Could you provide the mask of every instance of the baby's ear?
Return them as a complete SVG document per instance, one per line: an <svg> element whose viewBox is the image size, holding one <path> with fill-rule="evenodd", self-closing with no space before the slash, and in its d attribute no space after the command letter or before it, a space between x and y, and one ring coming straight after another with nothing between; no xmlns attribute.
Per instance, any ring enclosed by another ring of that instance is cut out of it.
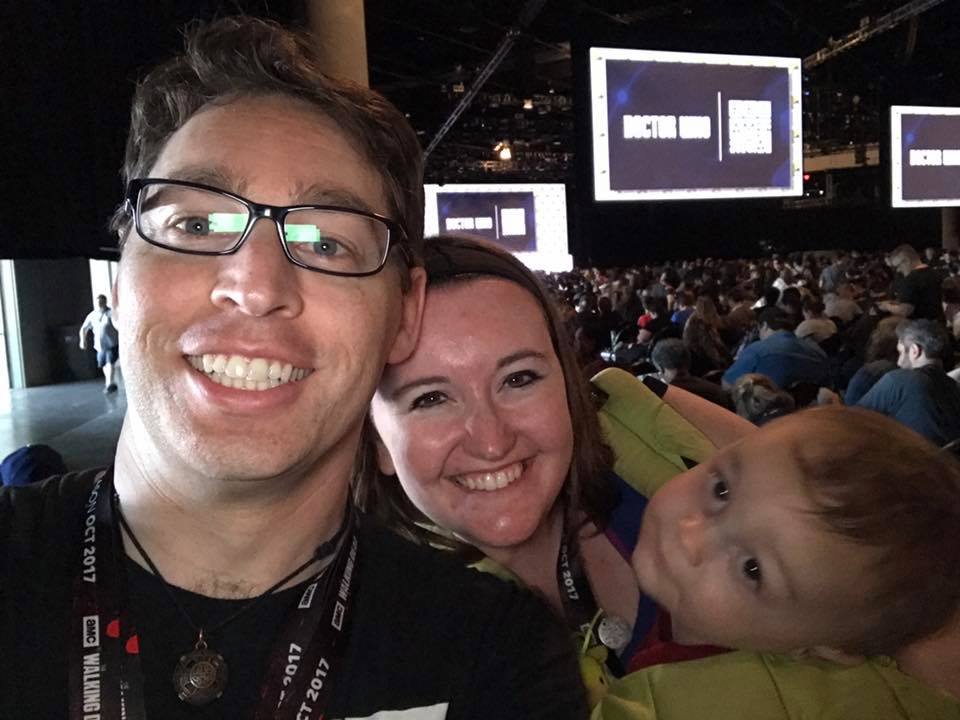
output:
<svg viewBox="0 0 960 720"><path fill-rule="evenodd" d="M866 657L859 655L851 654L837 648L825 646L817 646L795 651L791 654L799 658L817 658L833 662L840 665L852 667L866 662Z"/></svg>
<svg viewBox="0 0 960 720"><path fill-rule="evenodd" d="M391 456L382 441L378 439L375 442L378 466L381 472L386 475L395 475L396 473L395 467Z"/></svg>

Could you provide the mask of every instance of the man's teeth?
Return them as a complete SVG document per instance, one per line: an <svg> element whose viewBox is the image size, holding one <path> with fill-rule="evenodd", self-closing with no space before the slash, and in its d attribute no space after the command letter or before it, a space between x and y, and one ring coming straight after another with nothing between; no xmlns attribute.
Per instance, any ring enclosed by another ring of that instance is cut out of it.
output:
<svg viewBox="0 0 960 720"><path fill-rule="evenodd" d="M262 358L249 358L237 355L228 356L221 354L205 354L201 356L192 355L187 357L190 364L197 370L206 374L208 378L227 387L248 390L267 390L284 384L301 380L312 372L312 369L297 368L288 363Z"/></svg>
<svg viewBox="0 0 960 720"><path fill-rule="evenodd" d="M494 472L473 473L454 476L454 482L470 490L492 491L504 488L519 478L523 470L522 462L510 466Z"/></svg>

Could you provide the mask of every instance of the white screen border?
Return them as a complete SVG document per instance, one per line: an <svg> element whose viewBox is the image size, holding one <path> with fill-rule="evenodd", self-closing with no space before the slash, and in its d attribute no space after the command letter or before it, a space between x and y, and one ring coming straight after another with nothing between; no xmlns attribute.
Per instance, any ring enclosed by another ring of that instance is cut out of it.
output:
<svg viewBox="0 0 960 720"><path fill-rule="evenodd" d="M444 184L424 184L425 207L424 220L425 236L438 235L440 231L437 204L437 194L443 192L471 193L522 192L534 192L534 212L538 248L536 252L517 252L511 253L530 269L548 272L564 272L572 270L574 266L573 257L569 254L566 194L566 185L562 183L446 183Z"/></svg>
<svg viewBox="0 0 960 720"><path fill-rule="evenodd" d="M593 156L594 199L599 202L610 201L636 201L751 198L762 197L795 197L803 194L802 82L802 62L800 58L641 50L622 48L590 47L589 53ZM741 67L780 67L788 70L791 108L791 141L790 146L791 182L788 188L712 188L618 191L610 188L606 62L609 60L620 60L707 65L725 65Z"/></svg>
<svg viewBox="0 0 960 720"><path fill-rule="evenodd" d="M895 105L890 107L891 137L891 161L890 165L891 179L891 207L897 208L940 207L960 207L960 190L957 197L948 199L908 200L903 198L903 165L902 142L902 121L904 115L937 115L956 116L960 115L960 107L944 107Z"/></svg>

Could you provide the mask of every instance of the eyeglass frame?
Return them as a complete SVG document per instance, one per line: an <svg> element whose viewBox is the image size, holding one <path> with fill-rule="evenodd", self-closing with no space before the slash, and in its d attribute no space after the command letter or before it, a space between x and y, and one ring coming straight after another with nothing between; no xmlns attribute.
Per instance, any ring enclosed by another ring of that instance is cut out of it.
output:
<svg viewBox="0 0 960 720"><path fill-rule="evenodd" d="M148 177L131 179L127 185L124 204L125 211L132 216L134 226L140 238L153 246L184 254L210 256L225 256L237 253L250 236L257 221L262 218L273 220L284 255L289 262L297 267L322 274L345 277L367 277L378 274L386 265L393 247L399 247L409 268L413 265L413 256L407 244L408 235L402 224L382 214L344 206L307 204L287 206L279 206L255 202L237 194L217 187L190 181ZM170 246L148 238L141 228L141 214L140 201L143 188L159 184L169 184L216 193L243 204L248 210L247 224L234 245L226 250L193 250ZM294 258L285 240L284 227L285 217L291 212L302 210L329 210L357 215L377 220L384 224L388 229L387 244L379 266L367 272L357 273L329 270L310 266Z"/></svg>

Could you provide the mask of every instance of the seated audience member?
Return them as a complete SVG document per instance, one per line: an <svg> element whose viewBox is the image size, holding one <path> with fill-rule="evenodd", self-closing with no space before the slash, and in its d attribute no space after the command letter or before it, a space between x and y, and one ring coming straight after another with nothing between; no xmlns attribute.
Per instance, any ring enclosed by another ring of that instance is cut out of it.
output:
<svg viewBox="0 0 960 720"><path fill-rule="evenodd" d="M858 405L892 417L938 445L944 445L960 437L960 387L944 370L944 357L951 346L945 329L940 323L930 320L909 320L900 324L897 329L898 368L884 375L860 400Z"/></svg>
<svg viewBox="0 0 960 720"><path fill-rule="evenodd" d="M825 293L824 298L825 311L825 317L839 319L843 324L849 324L863 311L855 299L855 290L849 282L842 282L837 287L835 292Z"/></svg>
<svg viewBox="0 0 960 720"><path fill-rule="evenodd" d="M816 344L797 338L793 331L795 326L784 311L776 307L762 309L758 315L759 340L743 348L734 363L723 375L723 385L728 388L741 376L747 373L758 373L768 376L781 388L787 388L796 383L828 384L829 368L826 354Z"/></svg>
<svg viewBox="0 0 960 720"><path fill-rule="evenodd" d="M820 299L811 296L803 299L803 314L804 320L797 327L795 331L796 336L801 339L809 339L819 344L836 335L838 330L836 324L825 315L825 306Z"/></svg>
<svg viewBox="0 0 960 720"><path fill-rule="evenodd" d="M762 425L774 419L793 412L796 408L795 400L790 394L776 386L774 382L764 375L756 373L749 373L739 377L730 390L730 396L737 414L756 425Z"/></svg>
<svg viewBox="0 0 960 720"><path fill-rule="evenodd" d="M688 290L678 291L676 298L677 307L671 316L671 322L682 330L685 326L687 321L694 312L694 294Z"/></svg>
<svg viewBox="0 0 960 720"><path fill-rule="evenodd" d="M897 362L899 358L897 328L902 321L898 316L886 317L878 323L871 334L865 350L864 363L852 376L843 395L843 401L848 405L855 405L876 383L886 373L897 368Z"/></svg>
<svg viewBox="0 0 960 720"><path fill-rule="evenodd" d="M819 277L819 284L822 292L826 294L834 292L843 279L846 271L846 263L844 257L839 257L829 262L822 270Z"/></svg>
<svg viewBox="0 0 960 720"><path fill-rule="evenodd" d="M697 376L702 376L711 371L727 369L732 359L720 335L721 319L711 298L704 295L697 299L694 312L687 321L683 329L683 342L689 351L691 359L691 372Z"/></svg>
<svg viewBox="0 0 960 720"><path fill-rule="evenodd" d="M779 307L789 315L795 326L799 324L803 317L803 296L798 287L790 287L782 291L778 303Z"/></svg>
<svg viewBox="0 0 960 720"><path fill-rule="evenodd" d="M889 313L912 319L944 320L941 296L941 276L937 271L925 264L912 246L905 244L895 249L888 257L888 263L899 276L894 286L894 300L879 303L880 309Z"/></svg>
<svg viewBox="0 0 960 720"><path fill-rule="evenodd" d="M638 332L637 341L642 344L648 344L657 336L671 326L670 316L665 298L661 295L649 293L645 293L642 297L645 313L638 318Z"/></svg>
<svg viewBox="0 0 960 720"><path fill-rule="evenodd" d="M673 338L667 338L658 342L653 348L650 359L656 369L661 380L669 385L681 388L729 410L733 410L730 394L717 383L690 374L690 354L683 341Z"/></svg>
<svg viewBox="0 0 960 720"><path fill-rule="evenodd" d="M736 347L755 322L755 314L751 307L752 301L743 289L734 286L727 295L730 306L729 311L722 317L721 336L728 347Z"/></svg>

